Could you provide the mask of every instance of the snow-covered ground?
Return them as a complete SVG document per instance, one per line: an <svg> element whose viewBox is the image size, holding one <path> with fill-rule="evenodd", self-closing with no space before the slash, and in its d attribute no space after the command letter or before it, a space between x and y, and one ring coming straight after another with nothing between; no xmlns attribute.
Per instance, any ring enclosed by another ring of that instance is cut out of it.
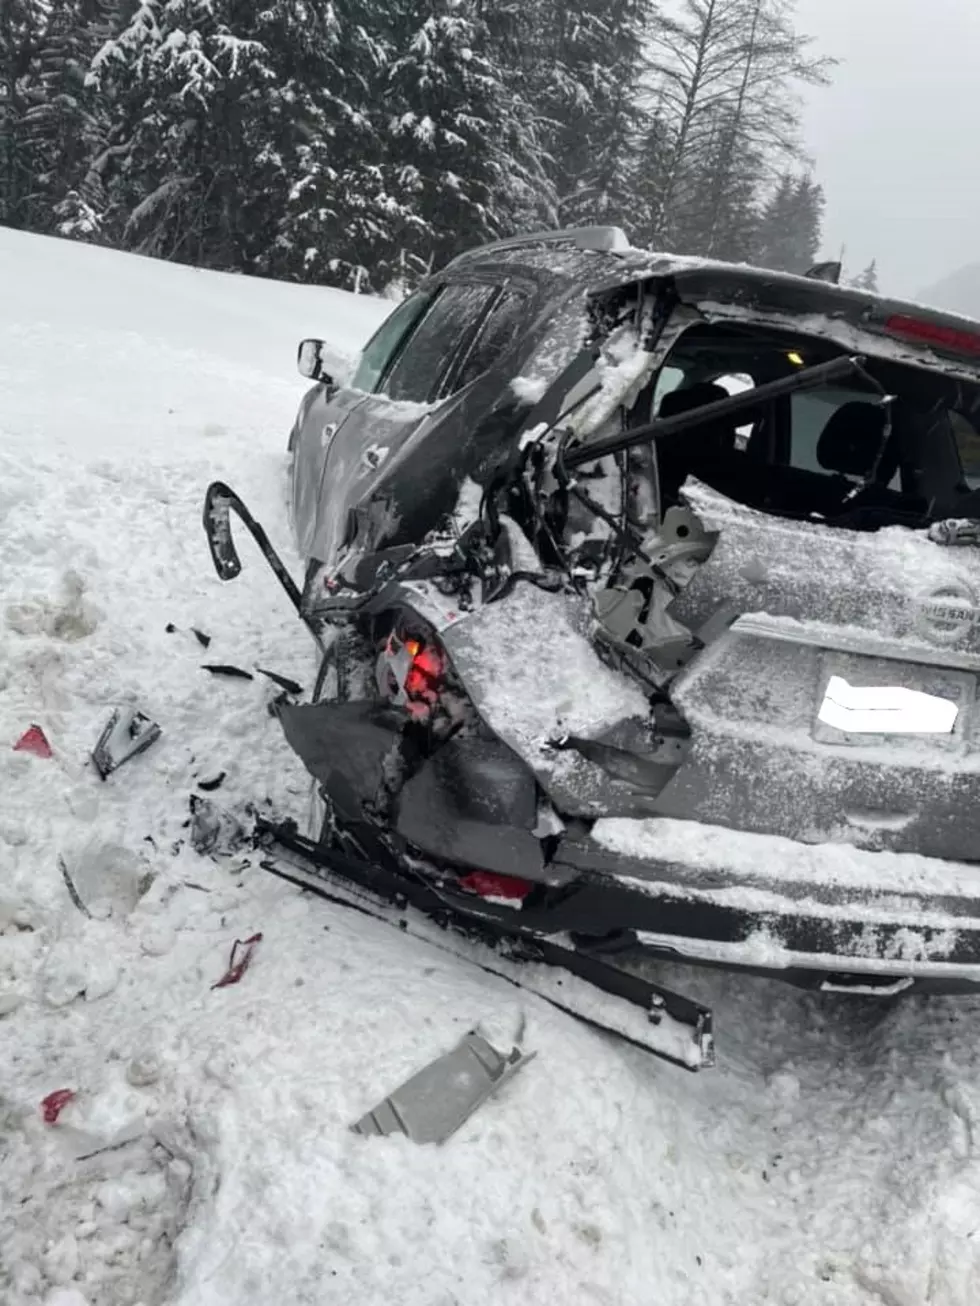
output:
<svg viewBox="0 0 980 1306"><path fill-rule="evenodd" d="M215 799L232 809L253 798L302 814L308 788L266 709L273 685L211 676L202 662L268 667L309 685L312 649L270 573L246 544L244 577L225 587L213 576L200 523L203 489L217 475L241 492L294 566L285 512L285 441L303 385L293 370L296 339L310 333L353 351L386 306L334 292L227 277L0 230L0 1301L6 1306L389 1306L740 1303L822 1306L974 1306L980 1298L980 1006L974 1001L908 1001L893 1008L800 995L773 983L675 969L666 981L715 1007L720 1066L696 1078L610 1040L417 940L284 886L244 859L213 861L190 850L185 823L195 785L227 772ZM478 1022L503 1045L525 1015L535 1060L441 1149L352 1135L347 1126L408 1074ZM133 702L163 726L160 742L103 784L85 760L112 707ZM233 941L263 933L242 983L215 990ZM55 753L47 760L11 748L32 722L42 726ZM44 1122L40 1102L62 1088L76 1093L54 1124ZM58 859L95 912L87 919L71 902ZM205 651L191 629L212 635Z"/></svg>

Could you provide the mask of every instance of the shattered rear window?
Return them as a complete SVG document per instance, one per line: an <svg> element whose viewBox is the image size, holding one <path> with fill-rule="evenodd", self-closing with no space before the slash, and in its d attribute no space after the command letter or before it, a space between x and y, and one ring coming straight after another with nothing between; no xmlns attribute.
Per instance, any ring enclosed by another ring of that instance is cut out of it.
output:
<svg viewBox="0 0 980 1306"><path fill-rule="evenodd" d="M974 490L980 488L980 435L975 424L961 412L954 411L951 415L951 419L964 478L969 487Z"/></svg>
<svg viewBox="0 0 980 1306"><path fill-rule="evenodd" d="M835 414L847 403L867 404L870 410L879 407L878 396L859 391L826 387L791 395L791 441L789 455L789 465L803 470L818 473L825 471L820 461L820 440ZM837 473L856 483L860 483L861 476L845 470ZM897 472L893 482L893 488L899 488Z"/></svg>
<svg viewBox="0 0 980 1306"><path fill-rule="evenodd" d="M874 529L890 523L912 525L947 516L980 516L980 378L977 384L868 352L865 365L867 375L842 384L802 390L760 403L757 409L729 415L655 441L666 505L678 501L681 485L691 476L745 505L780 515ZM834 342L758 326L700 324L687 330L670 352L657 379L651 414L669 417L792 375L844 354Z"/></svg>

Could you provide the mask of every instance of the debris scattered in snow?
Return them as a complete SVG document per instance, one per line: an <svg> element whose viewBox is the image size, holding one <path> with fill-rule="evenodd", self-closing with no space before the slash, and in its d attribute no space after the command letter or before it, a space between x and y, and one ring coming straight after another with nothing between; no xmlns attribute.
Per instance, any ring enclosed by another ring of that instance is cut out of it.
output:
<svg viewBox="0 0 980 1306"><path fill-rule="evenodd" d="M46 1124L56 1124L62 1110L75 1098L76 1094L74 1090L68 1089L61 1089L49 1093L41 1102L42 1115Z"/></svg>
<svg viewBox="0 0 980 1306"><path fill-rule="evenodd" d="M101 779L105 780L123 765L153 745L161 736L161 728L144 713L132 706L124 708L116 708L103 728L92 754L92 758Z"/></svg>
<svg viewBox="0 0 980 1306"><path fill-rule="evenodd" d="M0 995L24 996L3 1018L0 1066L0 1301L6 1306L294 1306L339 1299L361 1305L565 1301L631 1306L656 1292L659 1304L772 1302L774 1306L974 1306L980 1271L980 1168L975 1137L978 1003L973 999L873 1003L796 992L768 981L666 968L656 977L714 1007L720 1066L697 1080L585 1028L411 938L298 893L231 860L198 856L186 841L187 797L197 777L228 767L221 795L232 812L265 800L286 813L305 810L309 787L265 710L269 686L245 682L220 695L162 630L211 629L222 650L307 678L307 641L260 563L226 587L209 574L199 532L202 490L216 474L234 480L259 518L285 538L285 442L303 387L289 364L297 337L365 338L390 307L362 296L220 274L0 229L0 472L3 623L0 627L0 866ZM457 1147L415 1149L396 1137L367 1145L346 1128L370 1100L379 1066L398 1083L475 1025L514 1020L526 1004L544 1072L473 1116ZM134 700L167 726L167 742L125 773L125 784L99 786L81 763L112 704ZM56 862L60 850L78 883L106 847L143 855L154 882L133 906L125 870L102 882L112 915L90 922L69 905ZM209 991L230 937L248 937L259 921L275 958L233 989ZM56 593L69 566L85 578L86 636L38 608L11 623L9 609ZM58 744L53 765L37 765L10 745L37 718ZM78 1089L55 1127L44 1125L37 1103L57 1086ZM97 1002L87 998L95 958L116 969L117 983ZM45 1005L43 990L60 975L63 989L82 981L63 1008ZM72 395L71 438L64 437L65 394ZM60 385L49 385L52 350L58 355Z"/></svg>
<svg viewBox="0 0 980 1306"><path fill-rule="evenodd" d="M221 978L212 985L212 989L224 988L239 983L249 966L256 947L263 937L261 933L256 933L243 941L236 939L232 947L228 966Z"/></svg>
<svg viewBox="0 0 980 1306"><path fill-rule="evenodd" d="M49 759L54 755L43 730L39 725L33 724L19 737L13 746L14 751L27 753L43 759Z"/></svg>
<svg viewBox="0 0 980 1306"><path fill-rule="evenodd" d="M244 829L235 815L220 808L210 800L193 793L189 799L191 815L191 844L195 851L202 854L215 852L219 848L224 852L233 851L240 846L244 838Z"/></svg>
<svg viewBox="0 0 980 1306"><path fill-rule="evenodd" d="M354 1132L367 1136L401 1133L416 1143L444 1143L461 1128L471 1115L534 1057L535 1053L525 1054L517 1045L505 1057L476 1029L467 1033L456 1046L415 1073L352 1126Z"/></svg>

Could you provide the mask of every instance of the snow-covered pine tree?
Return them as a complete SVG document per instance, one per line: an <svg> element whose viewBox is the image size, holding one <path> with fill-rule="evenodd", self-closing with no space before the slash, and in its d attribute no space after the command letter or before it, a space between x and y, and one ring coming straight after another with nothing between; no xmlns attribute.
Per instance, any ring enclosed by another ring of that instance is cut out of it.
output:
<svg viewBox="0 0 980 1306"><path fill-rule="evenodd" d="M261 84L265 51L250 31L236 30L229 20L236 5L208 0L139 0L124 26L104 43L93 60L88 82L98 93L100 109L111 121L107 148L91 161L105 188L105 208L98 219L114 242L149 254L225 268L247 265L244 241L248 203L241 184L251 171L249 120L256 85Z"/></svg>
<svg viewBox="0 0 980 1306"><path fill-rule="evenodd" d="M659 94L647 112L639 147L636 171L634 202L634 221L637 243L648 248L659 249L655 219L660 212L663 202L663 194L672 147L672 124L662 98Z"/></svg>
<svg viewBox="0 0 980 1306"><path fill-rule="evenodd" d="M558 218L562 225L618 224L634 233L640 221L635 172L648 115L641 102L645 37L652 19L651 0L575 0L570 5L550 4L533 12L550 26L552 39L548 42L543 31L534 46L540 53L535 74L543 91L543 110L551 125L548 140L552 176L558 193Z"/></svg>
<svg viewBox="0 0 980 1306"><path fill-rule="evenodd" d="M68 187L80 184L90 143L99 133L85 81L88 62L104 35L104 23L109 0L4 0L0 8L0 221L42 232L54 229L56 205Z"/></svg>
<svg viewBox="0 0 980 1306"><path fill-rule="evenodd" d="M696 223L695 230L685 233L684 247L708 257L737 262L749 261L754 247L759 219L758 201L759 169L757 156L743 129L740 106L737 100L719 110L713 133L705 151L706 166L699 184L692 178L691 195L698 206L689 217Z"/></svg>
<svg viewBox="0 0 980 1306"><path fill-rule="evenodd" d="M386 175L402 210L412 214L393 253L395 262L382 269L388 276L405 267L405 256L423 266L439 265L462 249L513 233L526 215L549 206L549 184L536 115L517 79L500 64L500 48L484 15L482 0L393 0L388 9L394 52L383 96L387 150Z"/></svg>
<svg viewBox="0 0 980 1306"><path fill-rule="evenodd" d="M31 103L31 74L44 21L44 6L37 0L4 0L0 13L0 222L14 226L27 225L29 195L31 190L34 163L32 149L24 124L25 115Z"/></svg>
<svg viewBox="0 0 980 1306"><path fill-rule="evenodd" d="M876 259L872 259L865 269L849 283L853 288L878 293L879 287L877 265Z"/></svg>
<svg viewBox="0 0 980 1306"><path fill-rule="evenodd" d="M803 273L816 263L820 245L824 200L822 188L808 175L796 177L787 172L780 179L776 188L763 208L756 237L754 260L761 266L780 271Z"/></svg>
<svg viewBox="0 0 980 1306"><path fill-rule="evenodd" d="M383 130L384 88L392 55L387 14L371 7L370 0L342 0L310 6L290 0L290 19L277 43L294 74L277 100L276 157L286 188L274 236L261 260L262 270L284 278L322 282L367 290L380 288L371 271L378 259L386 258L412 216L393 193L386 169L386 144ZM309 11L304 31L297 34L304 59L298 63L290 58L290 28L296 28L301 10Z"/></svg>
<svg viewBox="0 0 980 1306"><path fill-rule="evenodd" d="M116 243L144 252L225 269L256 270L271 256L298 172L299 145L325 134L324 106L339 84L330 75L339 64L333 39L334 5L328 0L273 0L261 7L245 0L138 0L126 23L104 45L93 61L90 79L111 122L107 146L92 163L104 182L107 199L101 221Z"/></svg>

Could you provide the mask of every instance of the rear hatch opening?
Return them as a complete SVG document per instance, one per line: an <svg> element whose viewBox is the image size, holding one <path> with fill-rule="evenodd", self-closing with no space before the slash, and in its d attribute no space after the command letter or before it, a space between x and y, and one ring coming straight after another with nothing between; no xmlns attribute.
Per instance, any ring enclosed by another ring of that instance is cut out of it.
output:
<svg viewBox="0 0 980 1306"><path fill-rule="evenodd" d="M618 727L578 748L609 778L602 803L625 820L657 815L814 844L843 844L869 851L906 851L963 862L976 860L980 839L980 726L975 704L980 661L980 549L941 547L933 526L980 516L980 390L974 359L948 367L928 352L855 327L807 318L802 331L780 322L697 319L682 305L679 328L664 330L646 375L625 402L626 417L568 434L556 453L556 479L569 493L564 543L570 572L588 578L598 655L649 694L647 734Z"/></svg>
<svg viewBox="0 0 980 1306"><path fill-rule="evenodd" d="M980 383L869 353L863 354L865 376L802 390L656 442L663 507L679 503L682 485L689 475L743 505L777 516L814 521L852 530L875 530L892 524L920 528L940 519L980 515ZM679 339L643 398L646 410L638 420L669 417L786 378L845 355L839 344L815 336L742 324L706 323L691 327Z"/></svg>

